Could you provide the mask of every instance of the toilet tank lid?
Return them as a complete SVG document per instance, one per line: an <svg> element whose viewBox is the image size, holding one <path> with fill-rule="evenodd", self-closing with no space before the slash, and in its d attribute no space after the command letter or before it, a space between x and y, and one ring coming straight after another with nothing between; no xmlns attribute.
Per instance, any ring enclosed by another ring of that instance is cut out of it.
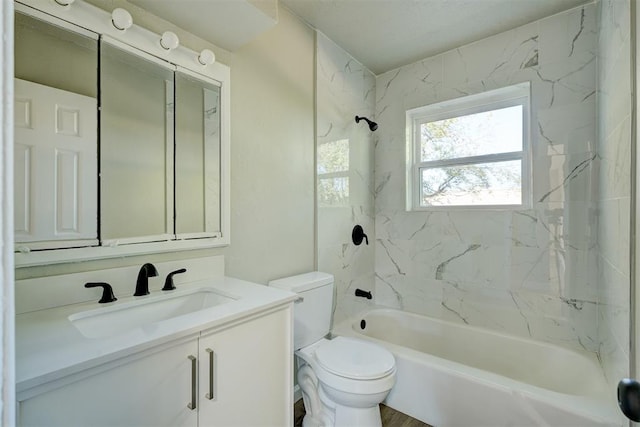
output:
<svg viewBox="0 0 640 427"><path fill-rule="evenodd" d="M270 281L269 286L287 290L296 293L297 293L333 283L334 278L332 274L316 271Z"/></svg>

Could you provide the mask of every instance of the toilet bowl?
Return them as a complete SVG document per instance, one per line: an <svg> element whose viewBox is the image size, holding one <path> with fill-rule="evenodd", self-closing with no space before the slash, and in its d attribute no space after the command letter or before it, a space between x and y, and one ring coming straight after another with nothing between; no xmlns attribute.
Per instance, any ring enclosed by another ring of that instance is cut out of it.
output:
<svg viewBox="0 0 640 427"><path fill-rule="evenodd" d="M331 340L323 339L296 352L298 363L298 383L301 388L307 414L303 422L303 427L336 426L381 426L379 404L385 399L395 382L395 361L392 354L380 346L353 338L337 337Z"/></svg>
<svg viewBox="0 0 640 427"><path fill-rule="evenodd" d="M395 383L395 360L393 355L386 349L369 341L338 336L332 339L324 338L329 332L333 299L333 276L319 272L314 272L272 281L268 285L298 293L302 300L294 305L294 345L298 366L297 379L303 395L306 413L303 423L303 427L344 426L381 427L379 405L386 397Z"/></svg>

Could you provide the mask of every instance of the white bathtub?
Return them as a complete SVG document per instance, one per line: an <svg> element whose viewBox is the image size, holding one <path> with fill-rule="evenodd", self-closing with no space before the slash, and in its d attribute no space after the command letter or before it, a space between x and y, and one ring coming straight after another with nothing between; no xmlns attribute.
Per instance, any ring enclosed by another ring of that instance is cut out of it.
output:
<svg viewBox="0 0 640 427"><path fill-rule="evenodd" d="M607 385L594 354L574 351L550 344L503 334L484 329L444 321L391 309L374 309L335 327L333 331L335 335L359 337L377 342L389 349L395 355L397 366L397 382L385 402L390 407L437 427L524 426L621 426L623 422L615 406L615 388ZM361 329L361 320L367 325Z"/></svg>

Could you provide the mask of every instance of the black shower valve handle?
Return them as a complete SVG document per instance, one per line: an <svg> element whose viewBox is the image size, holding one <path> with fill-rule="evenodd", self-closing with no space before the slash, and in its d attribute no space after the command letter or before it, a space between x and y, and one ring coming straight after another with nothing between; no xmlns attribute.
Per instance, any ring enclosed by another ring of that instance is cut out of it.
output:
<svg viewBox="0 0 640 427"><path fill-rule="evenodd" d="M364 239L367 246L368 244L369 246L368 237L364 232L362 226L358 225L355 225L352 231L352 239L353 243L357 246L361 244Z"/></svg>

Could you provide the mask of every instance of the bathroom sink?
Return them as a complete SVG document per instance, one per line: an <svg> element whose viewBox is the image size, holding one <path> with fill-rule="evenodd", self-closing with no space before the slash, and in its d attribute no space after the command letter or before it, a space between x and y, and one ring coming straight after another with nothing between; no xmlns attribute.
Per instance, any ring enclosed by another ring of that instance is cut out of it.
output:
<svg viewBox="0 0 640 427"><path fill-rule="evenodd" d="M112 306L76 313L68 317L69 321L87 338L105 338L131 331L137 328L153 328L156 323L183 315L192 313L236 300L237 298L222 294L211 288L201 288L183 292L153 296L116 304Z"/></svg>

